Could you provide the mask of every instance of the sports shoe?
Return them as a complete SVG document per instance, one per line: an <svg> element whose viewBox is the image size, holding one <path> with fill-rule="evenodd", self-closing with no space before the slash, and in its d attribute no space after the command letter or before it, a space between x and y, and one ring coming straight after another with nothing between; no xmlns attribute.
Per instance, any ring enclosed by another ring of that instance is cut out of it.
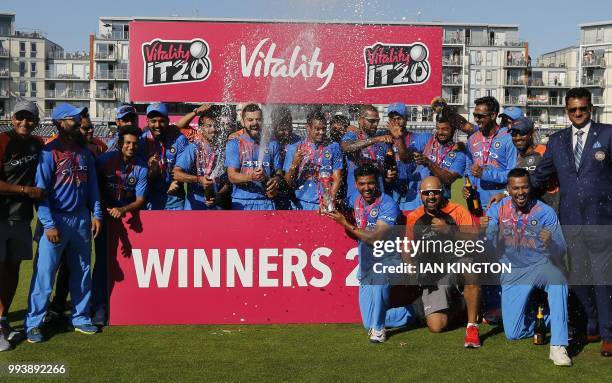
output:
<svg viewBox="0 0 612 383"><path fill-rule="evenodd" d="M0 327L0 352L10 350L12 346L11 347L11 343L8 341L8 337L7 334L6 336L4 332Z"/></svg>
<svg viewBox="0 0 612 383"><path fill-rule="evenodd" d="M375 343L382 343L386 341L386 333L384 328L380 330L372 329L371 328L368 332L370 342Z"/></svg>
<svg viewBox="0 0 612 383"><path fill-rule="evenodd" d="M98 332L98 328L95 326L91 324L82 324L84 325L80 325L74 326L74 327L75 332L77 332L88 335L92 335Z"/></svg>
<svg viewBox="0 0 612 383"><path fill-rule="evenodd" d="M101 327L106 325L106 308L104 307L99 307L95 312L93 317L92 320L92 324Z"/></svg>
<svg viewBox="0 0 612 383"><path fill-rule="evenodd" d="M4 321L0 321L0 332L1 330L4 334L4 335L9 342L18 342L22 340L23 334L22 332L16 331L12 328L7 320L2 320Z"/></svg>
<svg viewBox="0 0 612 383"><path fill-rule="evenodd" d="M479 337L479 329L477 326L471 325L466 327L466 332L464 346L466 348L480 348L481 346L480 340Z"/></svg>
<svg viewBox="0 0 612 383"><path fill-rule="evenodd" d="M557 366L572 366L572 361L568 354L565 346L558 346L550 345L550 352L549 357L553 362Z"/></svg>
<svg viewBox="0 0 612 383"><path fill-rule="evenodd" d="M39 328L35 327L27 331L27 341L30 343L38 343L43 342L44 338Z"/></svg>

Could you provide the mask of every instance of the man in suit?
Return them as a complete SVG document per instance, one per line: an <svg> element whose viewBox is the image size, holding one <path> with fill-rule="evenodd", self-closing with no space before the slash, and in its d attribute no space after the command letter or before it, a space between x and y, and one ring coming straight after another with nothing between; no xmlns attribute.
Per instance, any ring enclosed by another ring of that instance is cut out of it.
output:
<svg viewBox="0 0 612 383"><path fill-rule="evenodd" d="M560 219L568 245L569 262L570 268L569 279L578 307L586 317L586 341L596 341L602 336L601 355L608 357L612 356L612 302L610 298L612 294L612 245L609 240L612 221L612 126L591 121L592 104L590 92L583 88L575 88L568 91L565 98L566 110L572 126L550 136L544 158L532 176L535 186L541 188L552 175L557 174L560 186Z"/></svg>

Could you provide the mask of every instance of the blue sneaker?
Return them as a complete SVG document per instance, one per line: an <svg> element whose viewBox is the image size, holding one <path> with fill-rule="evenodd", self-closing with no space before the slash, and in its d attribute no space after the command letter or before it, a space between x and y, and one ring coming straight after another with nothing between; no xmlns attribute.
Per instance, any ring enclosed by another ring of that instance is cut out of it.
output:
<svg viewBox="0 0 612 383"><path fill-rule="evenodd" d="M77 332L88 335L92 335L98 332L98 327L95 326L91 324L82 324L84 325L80 325L74 326L75 333L76 332Z"/></svg>
<svg viewBox="0 0 612 383"><path fill-rule="evenodd" d="M35 327L27 331L27 341L30 343L38 343L43 342L44 338L39 328Z"/></svg>

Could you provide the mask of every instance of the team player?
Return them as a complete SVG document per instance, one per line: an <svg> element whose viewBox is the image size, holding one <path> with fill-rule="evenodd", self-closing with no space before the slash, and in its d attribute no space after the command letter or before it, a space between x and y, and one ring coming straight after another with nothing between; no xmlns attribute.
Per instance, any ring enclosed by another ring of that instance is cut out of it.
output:
<svg viewBox="0 0 612 383"><path fill-rule="evenodd" d="M468 210L460 205L448 200L444 195L442 182L436 176L428 176L421 182L420 191L422 205L408 215L407 220L406 236L409 240L422 239L430 241L476 240L478 231ZM446 330L457 308L453 299L453 293L458 283L464 283L463 296L466 304L467 312L467 323L464 347L469 348L477 348L481 345L479 337L477 318L479 308L480 288L476 283L474 275L454 275L446 274L434 279L425 277L421 281L423 285L422 302L427 326L431 332L438 333ZM471 259L469 255L464 258L456 258L454 254L417 254L417 261L428 263L433 259L444 262L455 262L461 260Z"/></svg>
<svg viewBox="0 0 612 383"><path fill-rule="evenodd" d="M37 163L43 145L41 140L31 134L38 124L39 120L39 111L35 103L28 101L20 101L15 106L11 121L13 129L0 135L0 351L5 351L11 348L9 341L15 340L18 333L13 331L8 320L8 313L18 285L20 266L22 260L32 259L32 234L30 224L33 217L33 202L42 199L45 190L34 186Z"/></svg>
<svg viewBox="0 0 612 383"><path fill-rule="evenodd" d="M36 260L28 302L28 312L25 323L28 341L32 343L42 342L43 338L40 328L43 321L56 272L62 253L66 257L70 271L70 289L73 305L71 321L76 331L87 334L95 334L98 328L92 325L89 315L89 302L91 291L90 264L91 260L91 237L96 238L100 231L103 217L100 200L94 160L89 150L85 149L83 140L78 128L81 121L82 110L68 104L61 104L52 111L52 118L59 132L59 138L44 147L37 167L36 186L45 190L47 195L39 204L37 213L45 232L39 243L39 255Z"/></svg>
<svg viewBox="0 0 612 383"><path fill-rule="evenodd" d="M342 182L342 154L338 142L329 142L326 135L327 131L327 123L324 115L319 112L312 112L307 117L307 138L289 146L283 168L287 185L295 191L295 202L293 208L297 210L318 210L321 203L334 203ZM325 195L331 201L323 201Z"/></svg>
<svg viewBox="0 0 612 383"><path fill-rule="evenodd" d="M453 182L464 175L466 162L466 154L462 147L453 141L455 130L443 113L436 116L436 130L434 135L429 138L422 153L418 152L414 153L415 162L420 165L419 169L421 173L422 178L432 175L436 177L442 182L444 196L447 200L451 198L451 186Z"/></svg>
<svg viewBox="0 0 612 383"><path fill-rule="evenodd" d="M414 210L421 204L418 189L421 178L413 155L424 150L427 142L432 134L411 132L407 131L407 124L408 110L405 104L397 102L389 105L387 109L390 131L400 129L400 141L406 149L407 158L402 159L398 150L399 146L395 144L393 148L397 170L391 170L385 169L385 192L393 197L394 201L398 204L401 210L408 211Z"/></svg>
<svg viewBox="0 0 612 383"><path fill-rule="evenodd" d="M472 183L476 188L482 206L487 206L492 196L504 191L507 180L507 175L516 165L517 151L514 145L506 127L501 127L495 122L499 111L499 104L494 97L487 96L475 100L476 105L473 115L478 125L478 130L467 141L467 157L466 170Z"/></svg>
<svg viewBox="0 0 612 383"><path fill-rule="evenodd" d="M187 196L185 204L185 210L215 210L222 209L222 203L231 192L231 186L227 178L227 173L224 166L224 148L220 141L220 131L216 113L210 108L205 109L201 107L198 111L199 116L198 126L193 135L193 140L178 158L173 174L175 180L187 184Z"/></svg>
<svg viewBox="0 0 612 383"><path fill-rule="evenodd" d="M511 273L501 274L502 302L502 316L506 337L511 340L533 336L535 324L534 309L529 307L531 291L535 288L542 288L547 292L550 314L546 320L551 329L550 359L558 366L571 366L572 362L566 351L568 343L568 311L567 307L568 287L562 272L552 263L566 251L566 245L557 216L552 208L540 201L531 197L531 187L529 171L517 167L508 174L507 188L509 195L499 203L492 206L481 221L481 226L486 227L487 237L501 256L501 262L511 264Z"/></svg>
<svg viewBox="0 0 612 383"><path fill-rule="evenodd" d="M293 133L293 121L290 109L288 107L281 105L273 108L271 115L273 138L278 142L280 150L281 164L284 164L287 152L289 146L301 141L301 137ZM295 196L291 190L283 183L280 185L278 194L275 199L275 205L277 210L290 210L292 206L296 205Z"/></svg>
<svg viewBox="0 0 612 383"><path fill-rule="evenodd" d="M236 138L229 140L226 147L225 164L227 168L229 181L234 185L232 193L232 210L276 210L273 200L277 194L283 178L280 148L277 141L273 140L267 143L262 141L261 132L263 124L263 117L261 108L255 104L248 104L241 110L241 118L244 132Z"/></svg>
<svg viewBox="0 0 612 383"><path fill-rule="evenodd" d="M132 105L128 104L123 104L116 108L116 116L117 136L112 138L108 143L108 147L107 151L116 150L121 150L118 146L118 136L122 134L125 128L129 126L133 126L138 127L138 115L136 109Z"/></svg>
<svg viewBox="0 0 612 383"><path fill-rule="evenodd" d="M139 145L139 152L142 157L147 159L149 174L148 186L149 190L148 196L147 209L152 210L183 210L185 201L185 190L181 183L173 179L172 173L177 159L187 146L188 142L185 136L181 134L177 127L169 124L167 105L161 103L153 103L146 108L148 128L142 135Z"/></svg>
<svg viewBox="0 0 612 383"><path fill-rule="evenodd" d="M388 174L384 170L384 162L388 149L395 147L395 151L399 159L406 162L409 158L405 143L403 139L401 128L398 124L389 124L389 131L382 133L376 133L380 119L378 110L373 105L363 105L360 110L358 121L359 126L356 132L349 130L342 139L341 148L343 152L347 157L347 201L349 204L356 199L359 194L355 186L354 171L360 165L366 163L370 163L377 167L379 179L379 188L382 192L384 183L390 184L394 182L397 177L397 172Z"/></svg>
<svg viewBox="0 0 612 383"><path fill-rule="evenodd" d="M105 214L105 224L95 242L96 258L92 279L93 286L92 291L92 303L94 315L93 321L94 325L105 325L108 313L107 292L107 258L108 254L107 243L108 225L124 217L128 213L132 213L144 207L146 202L147 180L147 169L146 162L137 155L139 137L143 133L135 126L129 126L124 128L118 139L118 146L122 149L104 153L96 159L96 168L99 178L100 192L103 210Z"/></svg>
<svg viewBox="0 0 612 383"><path fill-rule="evenodd" d="M392 226L396 225L401 214L400 210L391 197L381 192L378 185L378 170L372 163L365 163L354 170L355 188L359 194L354 201L353 210L354 224L338 211L323 213L344 227L347 235L358 241L359 270L358 277L360 282L359 291L359 302L363 325L367 329L370 341L374 343L381 343L386 341L386 328L405 326L415 319L411 306L391 307L391 287L388 274L377 273L375 263L382 262L388 265L399 264L399 254L394 255L389 254L382 258L374 258L373 253L373 245L374 241L384 238L389 232Z"/></svg>

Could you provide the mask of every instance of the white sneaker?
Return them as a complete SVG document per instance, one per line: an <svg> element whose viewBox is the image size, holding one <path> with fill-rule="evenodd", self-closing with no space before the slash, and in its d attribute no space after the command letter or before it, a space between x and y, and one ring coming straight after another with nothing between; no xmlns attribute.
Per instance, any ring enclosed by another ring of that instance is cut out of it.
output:
<svg viewBox="0 0 612 383"><path fill-rule="evenodd" d="M550 352L549 357L553 362L557 366L572 366L572 361L568 354L565 346L558 346L550 345Z"/></svg>
<svg viewBox="0 0 612 383"><path fill-rule="evenodd" d="M384 328L380 330L372 329L371 328L368 332L370 342L375 343L382 343L386 341L386 333Z"/></svg>

